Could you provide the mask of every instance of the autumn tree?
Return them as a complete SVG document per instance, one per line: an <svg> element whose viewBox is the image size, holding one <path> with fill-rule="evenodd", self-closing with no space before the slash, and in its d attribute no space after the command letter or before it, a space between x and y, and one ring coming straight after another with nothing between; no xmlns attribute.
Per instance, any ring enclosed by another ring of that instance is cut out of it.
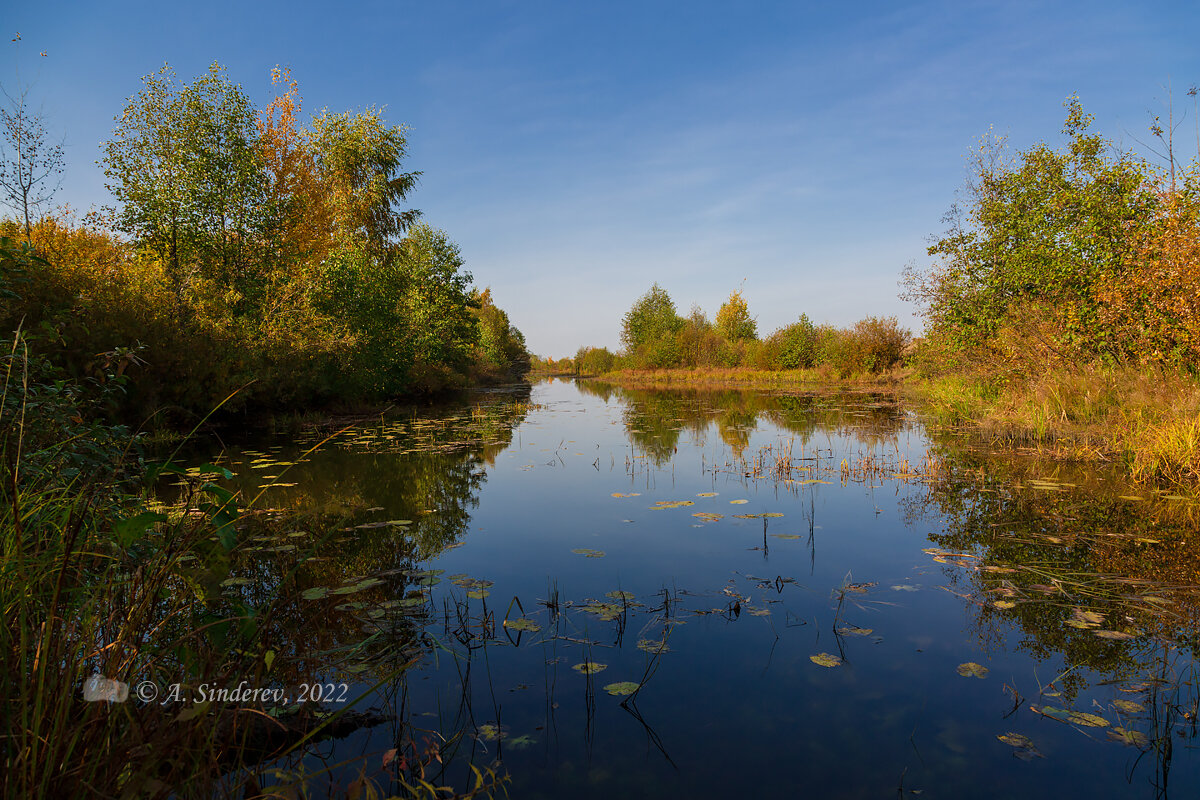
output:
<svg viewBox="0 0 1200 800"><path fill-rule="evenodd" d="M752 340L757 338L757 329L756 320L749 315L747 303L742 295L741 289L731 293L728 299L720 308L716 316L715 324L719 333L731 342L746 340Z"/></svg>
<svg viewBox="0 0 1200 800"><path fill-rule="evenodd" d="M1185 191L1169 194L1154 221L1137 232L1133 238L1132 252L1125 270L1104 278L1097 286L1097 299L1100 303L1099 322L1109 334L1107 338L1108 352L1119 360L1142 364L1159 364L1195 372L1200 371L1200 194L1194 185L1197 175L1188 175Z"/></svg>
<svg viewBox="0 0 1200 800"><path fill-rule="evenodd" d="M328 192L318 167L315 149L309 132L300 122L302 104L297 84L289 70L276 67L271 72L272 85L287 89L258 112L256 123L259 150L267 177L267 202L277 216L279 224L276 258L293 272L307 259L317 263L327 255L331 242L333 221Z"/></svg>

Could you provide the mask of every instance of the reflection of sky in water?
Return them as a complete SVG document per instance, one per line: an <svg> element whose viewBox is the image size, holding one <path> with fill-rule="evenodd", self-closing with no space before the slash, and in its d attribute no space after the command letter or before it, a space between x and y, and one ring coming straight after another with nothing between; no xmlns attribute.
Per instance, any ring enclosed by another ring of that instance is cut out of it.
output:
<svg viewBox="0 0 1200 800"><path fill-rule="evenodd" d="M1066 666L1050 641L1036 661L1025 643L1030 633L994 613L984 625L968 579L923 552L943 521L938 512L912 517L931 490L920 483L841 484L835 474L798 475L832 482L803 485L747 478L734 459L791 442L793 458L819 450L826 465L883 451L921 462L928 446L919 426L867 397L784 413L760 396L756 403L696 396L666 407L649 395L603 398L557 381L534 386L532 408L504 446L473 467L478 497L455 512L466 526L463 544L424 565L494 581L486 604L499 621L515 596L532 619L549 629L549 615L540 603L556 585L561 601L578 605L616 590L631 591L644 606L661 606L665 589L679 624L670 627L669 647L635 703L640 720L602 690L607 683L641 680L648 661L637 640L664 635L648 607L631 609L624 631L576 608L564 609L559 635L595 645L525 633L515 648L505 639L471 653L468 701L464 706L459 666L444 652L408 677L407 711L415 722L451 734L463 725L499 722L521 746L504 748L514 797L744 796L775 793L874 798L920 789L925 797L1152 796L1156 759L1150 752L1126 781L1140 753L1107 740L1104 729L1082 729L1030 712L1029 705L1066 705L1066 699L1037 696ZM389 462L345 453L312 459L317 472L364 470L342 478L397 517L415 513L412 507L389 507L386 492L371 488ZM1085 679L1072 707L1133 728L1111 705L1117 692L1081 667ZM357 734L333 749L338 758L391 746L387 727ZM1196 787L1196 759L1177 746L1171 788ZM1045 757L1025 761L997 737L1012 731L1030 737ZM570 667L587 659L608 665L591 683ZM990 670L984 679L959 676L957 666L976 661ZM489 763L497 743L474 743L476 763ZM846 659L831 670L811 661L822 652ZM836 624L838 589L852 583L865 591L845 593ZM692 506L652 511L656 501L694 502ZM447 591L464 592L444 582L434 591L438 610ZM834 627L872 629L868 635L837 635ZM631 443L630 424L652 431ZM1159 646L1140 642L1142 664ZM604 551L602 559L571 552L582 548ZM782 513L765 521L732 515ZM700 521L697 512L723 514L718 521ZM432 633L453 645L439 623ZM1145 674L1129 659L1126 669Z"/></svg>

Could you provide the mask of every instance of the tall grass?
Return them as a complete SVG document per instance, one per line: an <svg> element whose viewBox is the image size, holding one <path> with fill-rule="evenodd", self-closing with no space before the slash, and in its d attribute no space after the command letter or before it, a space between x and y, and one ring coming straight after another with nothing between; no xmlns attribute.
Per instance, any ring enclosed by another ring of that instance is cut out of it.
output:
<svg viewBox="0 0 1200 800"><path fill-rule="evenodd" d="M908 386L944 423L963 426L991 440L1040 448L1046 455L1077 460L1103 460L1122 463L1134 480L1193 487L1200 483L1200 383L1189 376L1168 370L1057 364L1039 373L999 381L994 376L957 372L931 378L910 380Z"/></svg>

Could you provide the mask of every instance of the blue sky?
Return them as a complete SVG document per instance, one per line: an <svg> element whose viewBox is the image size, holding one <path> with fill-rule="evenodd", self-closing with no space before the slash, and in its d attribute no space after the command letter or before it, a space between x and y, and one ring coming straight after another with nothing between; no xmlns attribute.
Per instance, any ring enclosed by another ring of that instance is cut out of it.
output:
<svg viewBox="0 0 1200 800"><path fill-rule="evenodd" d="M897 298L899 274L907 262L926 263L924 248L966 177L965 155L991 126L1019 147L1059 137L1065 97L1077 92L1103 134L1134 149L1172 83L1183 133L1194 130L1188 86L1200 82L1200 4L1192 2L950 2L764 3L388 2L333 4L324 2L70 3L43 0L5 9L0 80L11 86L18 64L53 132L65 138L69 167L56 200L82 210L108 201L96 160L117 116L144 76L167 62L187 81L217 61L261 104L271 98L270 68L290 65L308 112L385 106L388 121L409 126L410 168L425 173L411 203L459 244L477 285L488 285L536 353L560 357L585 344L618 346L621 314L657 280L684 313L697 303L712 316L730 292L741 287L764 335L806 313L815 320L847 325L867 314L895 316L918 329L911 307Z"/></svg>

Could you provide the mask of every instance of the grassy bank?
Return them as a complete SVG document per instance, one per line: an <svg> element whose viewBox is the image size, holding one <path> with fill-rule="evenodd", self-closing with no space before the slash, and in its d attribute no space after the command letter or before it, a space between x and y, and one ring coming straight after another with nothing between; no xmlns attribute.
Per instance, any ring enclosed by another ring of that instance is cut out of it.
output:
<svg viewBox="0 0 1200 800"><path fill-rule="evenodd" d="M1200 382L1171 371L1084 367L1073 370L1057 370L998 386L988 381L959 374L905 382L905 391L928 407L939 421L964 429L991 442L1037 448L1042 453L1055 458L1114 462L1123 465L1134 480L1195 488L1200 482Z"/></svg>

